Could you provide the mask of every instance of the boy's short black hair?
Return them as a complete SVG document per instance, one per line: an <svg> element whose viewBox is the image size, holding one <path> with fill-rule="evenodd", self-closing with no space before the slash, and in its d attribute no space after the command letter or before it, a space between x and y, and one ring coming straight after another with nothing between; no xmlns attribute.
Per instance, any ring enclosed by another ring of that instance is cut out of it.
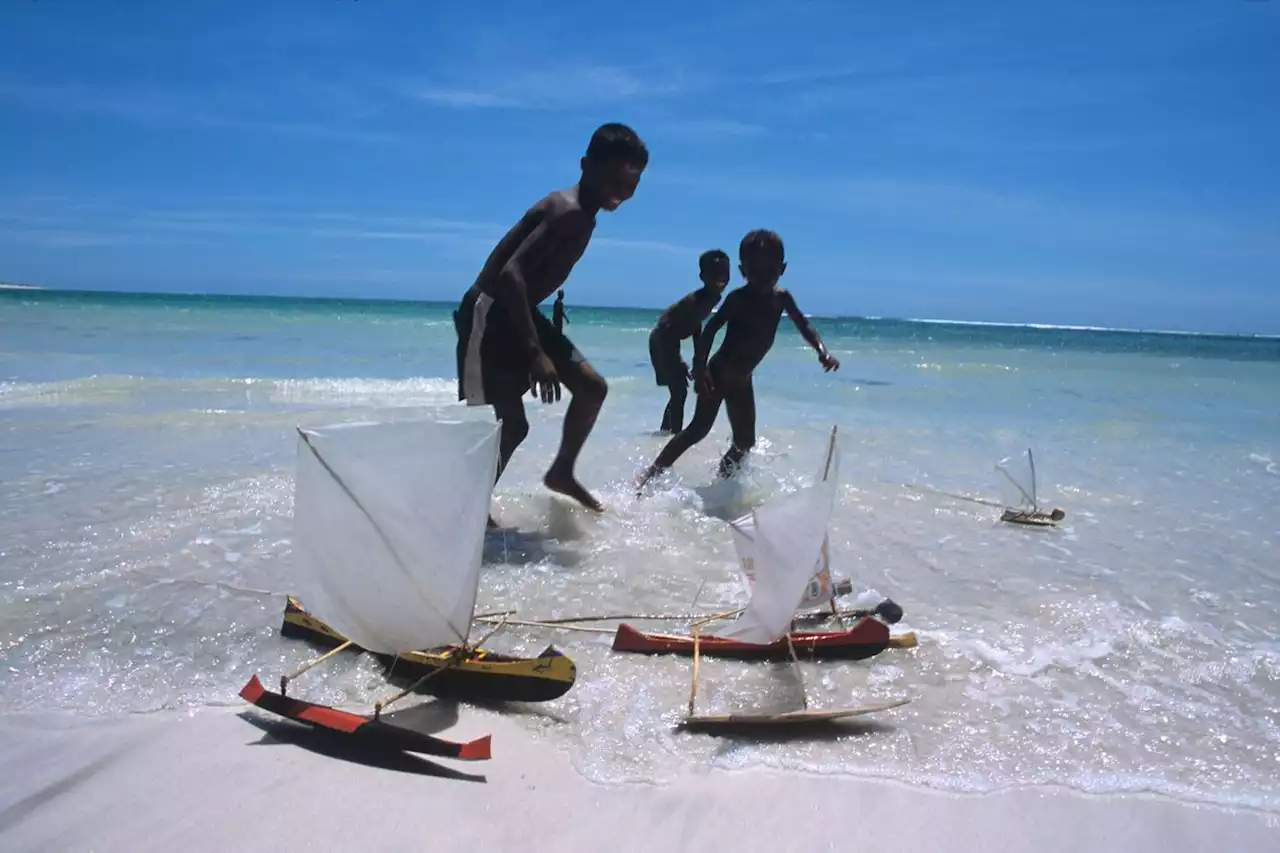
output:
<svg viewBox="0 0 1280 853"><path fill-rule="evenodd" d="M589 143L586 153L586 158L597 161L620 160L631 166L642 168L648 166L649 154L646 146L635 131L627 125L619 123L607 123L600 126L594 133Z"/></svg>
<svg viewBox="0 0 1280 853"><path fill-rule="evenodd" d="M775 256L779 262L785 259L783 242L780 236L775 232L767 229L756 229L745 235L740 244L739 251L740 262L750 255L754 256L767 255Z"/></svg>
<svg viewBox="0 0 1280 853"><path fill-rule="evenodd" d="M703 252L699 259L699 267L702 272L720 266L728 267L731 261L726 253L719 249L716 249Z"/></svg>

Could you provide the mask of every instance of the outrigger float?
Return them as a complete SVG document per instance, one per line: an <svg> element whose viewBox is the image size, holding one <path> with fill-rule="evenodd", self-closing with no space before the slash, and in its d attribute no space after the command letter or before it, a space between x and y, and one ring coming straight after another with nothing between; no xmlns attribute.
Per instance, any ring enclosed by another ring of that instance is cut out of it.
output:
<svg viewBox="0 0 1280 853"><path fill-rule="evenodd" d="M328 652L281 679L279 693L267 690L255 674L240 692L243 699L267 711L312 726L352 735L371 745L464 760L484 760L490 758L490 735L466 742L445 740L389 723L381 718L387 707L422 688L482 698L540 701L564 694L577 677L573 662L551 647L533 660L496 655L483 649L483 643L505 625L501 622L478 641L471 644L485 527L498 463L500 423L414 421L410 422L346 424L314 430L299 430L294 510L294 553L309 588L305 597L328 621L320 621L291 597L286 604L282 633L330 647ZM375 703L370 717L289 697L289 684L312 668L347 650L370 652L387 666L387 676L403 675L416 680L403 691Z"/></svg>

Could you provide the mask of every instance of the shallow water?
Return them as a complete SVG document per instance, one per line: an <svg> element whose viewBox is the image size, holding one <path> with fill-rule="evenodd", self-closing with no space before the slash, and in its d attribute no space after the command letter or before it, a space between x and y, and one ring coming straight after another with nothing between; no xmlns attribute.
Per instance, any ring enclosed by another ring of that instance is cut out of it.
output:
<svg viewBox="0 0 1280 853"><path fill-rule="evenodd" d="M886 776L968 791L1041 781L1093 791L1144 790L1280 810L1280 520L1280 341L869 321L822 321L819 329L844 366L830 376L786 325L757 379L760 443L748 470L733 484L713 483L714 464L729 442L726 419L641 501L628 484L663 444L654 434L664 402L647 362L646 333L654 312L571 310L570 334L612 384L609 400L581 462L581 478L603 494L612 512L593 518L549 497L538 484L557 442L563 406L530 406L533 432L498 485L500 519L520 532L488 537L480 609L518 608L523 617L626 611L679 612L741 601L726 518L813 476L830 426L840 425L843 490L831 529L833 565L868 601L887 594L902 605L921 645L858 662L803 665L810 706L829 707L907 695L913 703L844 728L838 736L746 741L672 732L688 698L690 661L610 654L608 635L510 630L492 639L493 648L532 654L552 640L579 662L579 683L560 701L520 709L519 720L569 751L583 774L601 781L664 781L689 766L767 765L811 771ZM456 404L450 306L2 293L0 297L0 685L0 710L60 708L101 715L239 702L236 691L254 671L271 677L307 659L312 650L277 636L284 594L296 588L289 538L295 426L369 417L489 417ZM1034 447L1043 502L1069 513L1059 531L1022 530L997 523L998 510L904 487L904 483L1000 497L996 460ZM699 688L699 710L796 707L800 690L789 667L706 660ZM364 702L386 690L375 665L355 657L301 682L309 699Z"/></svg>

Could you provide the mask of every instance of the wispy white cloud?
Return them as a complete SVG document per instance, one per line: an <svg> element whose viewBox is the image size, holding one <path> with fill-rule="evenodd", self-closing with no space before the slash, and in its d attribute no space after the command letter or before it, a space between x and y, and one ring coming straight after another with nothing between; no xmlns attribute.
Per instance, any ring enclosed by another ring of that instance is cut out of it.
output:
<svg viewBox="0 0 1280 853"><path fill-rule="evenodd" d="M32 229L28 228L12 229L0 228L0 241L47 248L76 248L97 247L130 242L136 242L127 236L87 230L69 230L53 228L45 229Z"/></svg>
<svg viewBox="0 0 1280 853"><path fill-rule="evenodd" d="M753 138L768 134L768 129L762 124L731 119L705 118L673 118L668 120L658 119L653 123L657 133L670 136L698 138Z"/></svg>
<svg viewBox="0 0 1280 853"><path fill-rule="evenodd" d="M0 81L0 101L44 111L98 115L133 122L235 129L302 138L357 142L388 142L398 139L397 134L323 121L256 116L233 107L216 108L209 106L228 99L225 94L152 88L93 86L78 84L11 82Z"/></svg>
<svg viewBox="0 0 1280 853"><path fill-rule="evenodd" d="M782 204L803 198L807 206L859 217L857 221L881 227L887 223L911 229L916 234L975 237L1008 245L1022 244L1092 250L1135 250L1155 257L1216 258L1234 263L1250 260L1280 267L1280 240L1276 240L1276 221L1235 221L1173 211L1110 205L1102 198L1086 204L1058 199L1041 193L1015 191L987 186L882 177L815 178L806 174L744 174L656 170L645 180L727 198Z"/></svg>
<svg viewBox="0 0 1280 853"><path fill-rule="evenodd" d="M614 249L670 253L684 256L695 255L700 251L689 247L658 240L630 239L604 237L593 237L592 246Z"/></svg>
<svg viewBox="0 0 1280 853"><path fill-rule="evenodd" d="M489 223L442 218L330 212L215 209L177 209L121 208L108 205L50 202L5 205L0 199L0 241L51 248L83 248L130 244L182 244L267 235L287 235L327 241L392 241L455 246L461 248L488 248L503 234L503 228Z"/></svg>
<svg viewBox="0 0 1280 853"><path fill-rule="evenodd" d="M567 65L541 70L503 69L496 73L488 70L470 75L460 75L455 82L439 81L411 83L404 86L410 95L421 101L435 106L464 109L491 109L496 108L542 110L569 109L654 99L686 93L702 85L704 81L682 73L645 71L607 64Z"/></svg>
<svg viewBox="0 0 1280 853"><path fill-rule="evenodd" d="M455 89L429 85L417 88L414 93L417 98L425 102L441 106L465 109L480 108L518 108L526 106L526 104L490 91L476 91L468 89Z"/></svg>

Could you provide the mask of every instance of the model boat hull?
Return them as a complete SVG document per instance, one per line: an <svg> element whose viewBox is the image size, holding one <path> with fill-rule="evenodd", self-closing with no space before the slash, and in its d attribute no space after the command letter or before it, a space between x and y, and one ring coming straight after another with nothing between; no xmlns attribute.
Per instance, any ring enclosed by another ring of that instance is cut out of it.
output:
<svg viewBox="0 0 1280 853"><path fill-rule="evenodd" d="M258 707L286 718L317 728L353 736L370 747L381 749L391 749L465 760L488 760L491 754L491 736L487 735L469 742L450 741L341 710L304 701L266 690L256 675L241 690L241 697Z"/></svg>
<svg viewBox="0 0 1280 853"><path fill-rule="evenodd" d="M797 658L809 660L858 660L871 657L885 650L890 644L889 628L882 622L872 617L863 617L847 630L832 632L791 632L790 649L786 638L768 645L752 644L706 634L699 636L700 654L704 656L748 660L790 661L793 647ZM693 655L695 638L689 635L676 635L643 632L627 624L622 624L617 629L612 647L614 651L648 654Z"/></svg>
<svg viewBox="0 0 1280 853"><path fill-rule="evenodd" d="M421 688L432 695L489 701L514 701L531 702L548 701L564 695L576 681L576 667L573 661L549 645L538 657L530 659L501 655L483 650L472 651L468 657L460 661L453 659L453 647L406 653L398 657L380 654L373 655L386 667L389 676L416 680L436 672ZM289 597L285 608L281 631L282 636L303 640L322 648L335 648L348 639L304 609L297 599ZM363 651L353 644L351 650Z"/></svg>

